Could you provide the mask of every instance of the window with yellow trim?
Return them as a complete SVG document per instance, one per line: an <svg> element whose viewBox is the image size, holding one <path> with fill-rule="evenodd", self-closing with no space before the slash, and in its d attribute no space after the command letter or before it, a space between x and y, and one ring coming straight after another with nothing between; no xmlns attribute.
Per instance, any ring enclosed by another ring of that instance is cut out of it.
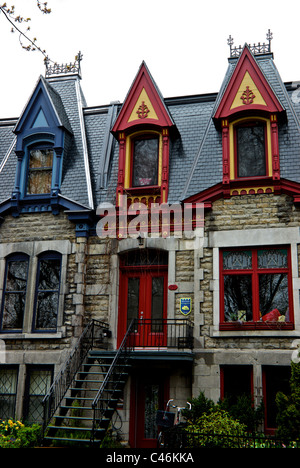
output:
<svg viewBox="0 0 300 468"><path fill-rule="evenodd" d="M125 181L124 188L142 189L161 186L162 158L162 136L160 132L150 131L139 131L127 136L126 143Z"/></svg>
<svg viewBox="0 0 300 468"><path fill-rule="evenodd" d="M150 136L135 138L132 143L132 187L155 186L158 184L158 173L159 151L159 141L158 137L149 135Z"/></svg>
<svg viewBox="0 0 300 468"><path fill-rule="evenodd" d="M230 146L230 180L245 178L255 178L272 176L272 164L271 141L270 123L268 119L253 118L251 119L242 119L229 125L231 129L230 136L231 143Z"/></svg>
<svg viewBox="0 0 300 468"><path fill-rule="evenodd" d="M252 121L235 127L235 137L236 159L236 174L238 178L243 177L253 177L266 176L267 169L266 152L266 129L264 123Z"/></svg>

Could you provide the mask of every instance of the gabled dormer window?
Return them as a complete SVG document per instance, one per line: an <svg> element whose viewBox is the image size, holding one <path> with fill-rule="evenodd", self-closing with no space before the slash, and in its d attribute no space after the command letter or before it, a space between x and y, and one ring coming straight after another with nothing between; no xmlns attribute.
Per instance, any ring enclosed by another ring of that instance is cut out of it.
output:
<svg viewBox="0 0 300 468"><path fill-rule="evenodd" d="M29 150L28 172L27 185L27 195L38 194L49 194L51 191L52 171L53 165L53 148L34 147Z"/></svg>
<svg viewBox="0 0 300 468"><path fill-rule="evenodd" d="M279 119L284 119L285 111L263 73L256 59L247 45L245 45L225 90L214 116L216 127L222 130L223 168L223 178L224 194L231 195L260 193L274 191L276 187L276 183L280 178L280 170L278 132L278 125ZM249 184L245 179L250 179Z"/></svg>
<svg viewBox="0 0 300 468"><path fill-rule="evenodd" d="M23 212L33 209L30 203L34 203L35 211L38 207L42 210L51 207L52 211L56 210L56 203L60 190L64 152L64 148L72 134L70 126L59 97L44 78L41 77L26 108L20 118L14 130L17 137L16 149L17 161L15 184L12 196L14 215L18 215L21 204Z"/></svg>
<svg viewBox="0 0 300 468"><path fill-rule="evenodd" d="M169 161L170 129L174 127L173 121L153 79L145 63L143 62L112 128L112 132L119 141L119 161L117 195L117 206L120 204L121 195L125 192L128 198L128 205L138 201L148 204L153 202L158 203L167 202L168 195Z"/></svg>

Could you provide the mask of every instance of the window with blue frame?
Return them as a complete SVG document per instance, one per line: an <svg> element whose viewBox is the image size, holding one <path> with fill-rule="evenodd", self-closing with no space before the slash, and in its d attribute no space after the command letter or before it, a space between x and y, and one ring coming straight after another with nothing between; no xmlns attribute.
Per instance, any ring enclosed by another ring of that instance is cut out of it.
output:
<svg viewBox="0 0 300 468"><path fill-rule="evenodd" d="M28 332L41 333L56 332L57 328L61 278L62 255L54 251L48 251L39 255L37 263L33 262L30 269L30 257L25 254L20 253L11 255L6 258L4 279L0 313L0 333L19 333ZM29 304L34 304L32 308Z"/></svg>
<svg viewBox="0 0 300 468"><path fill-rule="evenodd" d="M29 148L28 155L28 164L27 187L27 195L40 194L49 194L51 191L52 176L53 162L53 149L48 147L43 147L40 146L36 147Z"/></svg>
<svg viewBox="0 0 300 468"><path fill-rule="evenodd" d="M28 256L21 254L9 256L6 262L6 266L1 311L1 331L12 331L17 332L22 331L25 307L29 260Z"/></svg>
<svg viewBox="0 0 300 468"><path fill-rule="evenodd" d="M57 317L59 301L60 282L61 270L61 255L55 252L48 252L39 256L37 275L34 312L33 317L33 331L37 332L50 331L56 331L57 323Z"/></svg>

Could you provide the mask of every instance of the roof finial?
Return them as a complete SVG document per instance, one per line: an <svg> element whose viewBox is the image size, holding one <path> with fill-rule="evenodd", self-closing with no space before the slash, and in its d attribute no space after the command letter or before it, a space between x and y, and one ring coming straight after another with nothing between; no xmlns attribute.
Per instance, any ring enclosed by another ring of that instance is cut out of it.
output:
<svg viewBox="0 0 300 468"><path fill-rule="evenodd" d="M260 55L268 53L272 52L271 51L271 42L273 38L273 35L269 28L266 37L268 41L268 44L264 43L262 44L259 42L258 44L254 44L252 45L248 44L248 46L251 52L255 55ZM230 35L227 41L227 42L230 47L230 57L238 57L242 54L243 47L239 46L234 46L233 48L233 44L234 42L232 36Z"/></svg>
<svg viewBox="0 0 300 468"><path fill-rule="evenodd" d="M60 64L55 63L52 65L50 65L50 61L48 57L47 56L44 60L46 71L45 76L48 77L52 75L65 74L70 74L68 73L77 74L81 77L81 63L83 56L81 52L79 51L77 55L75 57L75 62L67 64L63 64L59 65Z"/></svg>

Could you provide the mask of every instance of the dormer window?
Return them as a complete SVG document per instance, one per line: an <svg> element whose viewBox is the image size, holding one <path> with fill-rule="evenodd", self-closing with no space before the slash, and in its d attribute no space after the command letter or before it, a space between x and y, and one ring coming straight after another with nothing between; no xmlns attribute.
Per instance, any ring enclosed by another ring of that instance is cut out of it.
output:
<svg viewBox="0 0 300 468"><path fill-rule="evenodd" d="M240 56L215 113L214 119L217 128L222 130L223 178L224 196L260 193L270 193L277 190L276 181L280 180L280 169L278 131L278 123L285 118L285 111L263 73L258 62L246 44Z"/></svg>
<svg viewBox="0 0 300 468"><path fill-rule="evenodd" d="M27 195L38 194L47 194L51 192L52 171L53 159L53 149L49 148L38 148L36 147L29 150L28 178L27 185Z"/></svg>
<svg viewBox="0 0 300 468"><path fill-rule="evenodd" d="M236 178L247 177L259 177L267 175L266 146L266 129L264 124L260 122L249 122L243 125L238 125L235 127L236 149Z"/></svg>
<svg viewBox="0 0 300 468"><path fill-rule="evenodd" d="M127 206L140 201L148 206L153 203L166 203L168 198L169 160L170 130L174 127L174 123L153 79L145 63L143 62L112 128L112 134L117 138L119 145L119 159L117 192L116 197L118 207L121 203L122 197L125 191L127 198Z"/></svg>
<svg viewBox="0 0 300 468"><path fill-rule="evenodd" d="M138 138L133 141L132 149L133 153L132 158L132 187L154 186L158 185L159 141L157 137L149 137L147 138Z"/></svg>

